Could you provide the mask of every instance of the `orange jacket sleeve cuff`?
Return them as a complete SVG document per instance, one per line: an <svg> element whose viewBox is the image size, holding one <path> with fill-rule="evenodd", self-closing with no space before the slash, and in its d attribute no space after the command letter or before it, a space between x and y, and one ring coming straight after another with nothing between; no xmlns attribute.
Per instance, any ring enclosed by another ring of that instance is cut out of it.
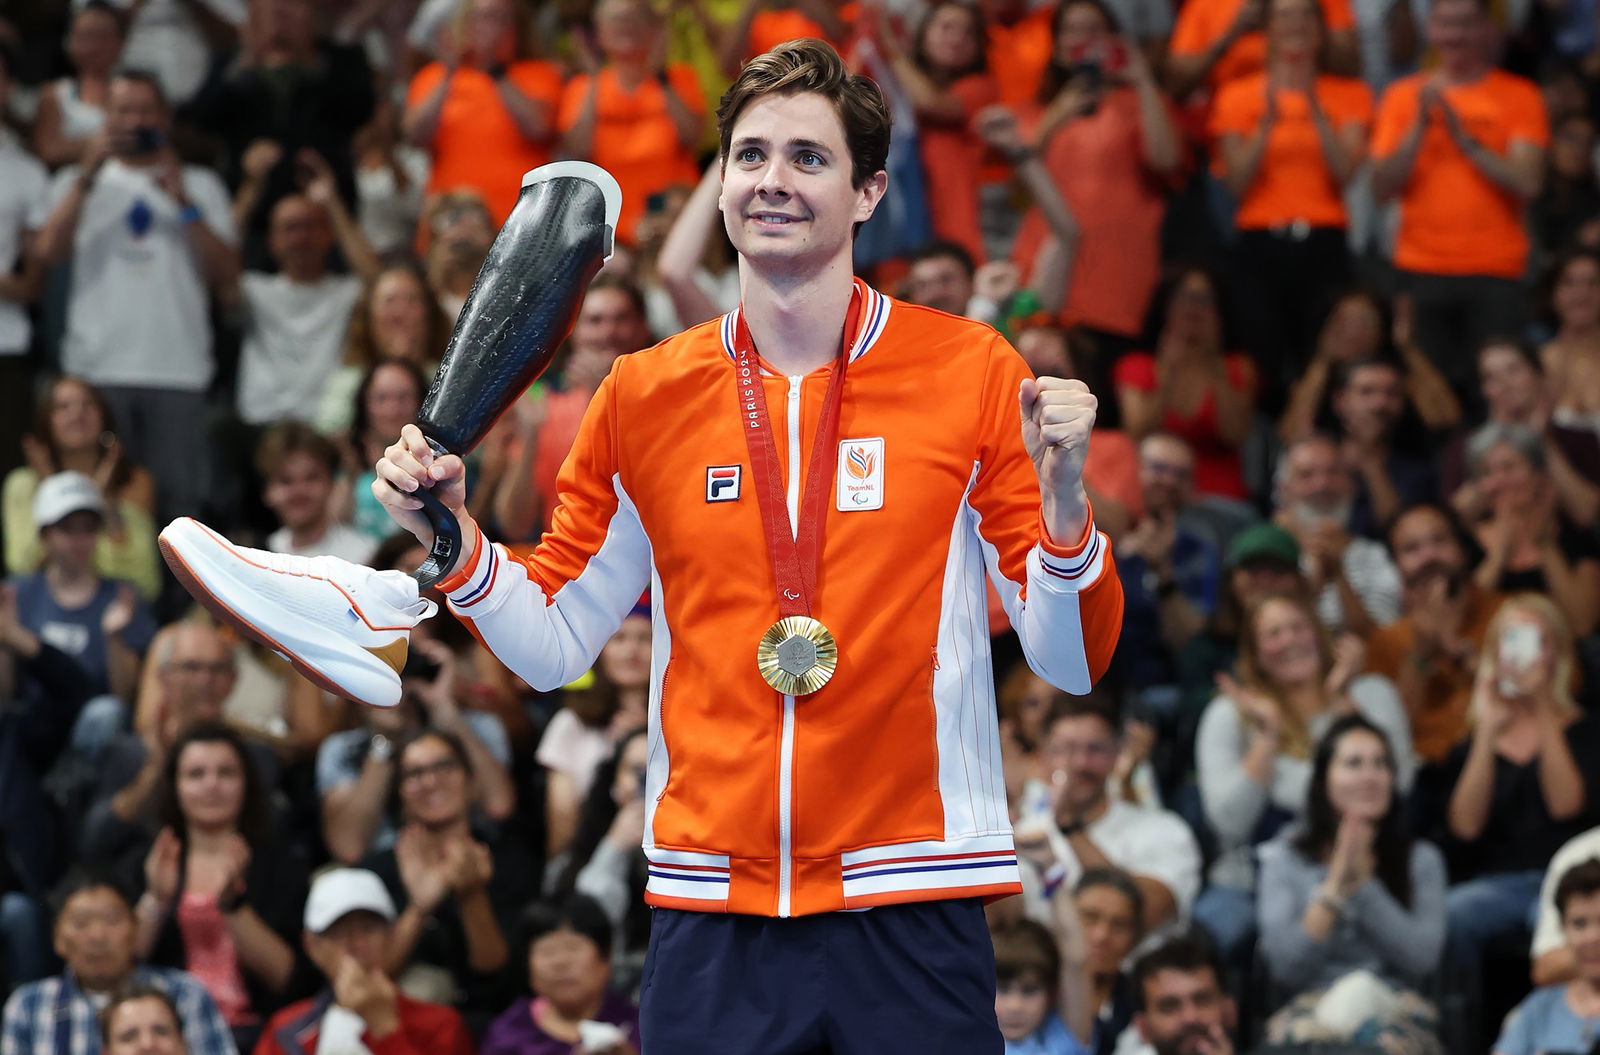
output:
<svg viewBox="0 0 1600 1055"><path fill-rule="evenodd" d="M448 576L436 584L438 589L447 595L460 589L470 582L484 559L487 542L480 528L475 525L476 541L472 556L465 564L460 566Z"/></svg>
<svg viewBox="0 0 1600 1055"><path fill-rule="evenodd" d="M1060 558L1070 558L1079 556L1093 539L1096 531L1092 505L1086 502L1086 515L1085 527L1080 538L1072 545L1063 545L1052 538L1043 520L1042 512L1039 521L1039 539L1041 548L1047 553Z"/></svg>

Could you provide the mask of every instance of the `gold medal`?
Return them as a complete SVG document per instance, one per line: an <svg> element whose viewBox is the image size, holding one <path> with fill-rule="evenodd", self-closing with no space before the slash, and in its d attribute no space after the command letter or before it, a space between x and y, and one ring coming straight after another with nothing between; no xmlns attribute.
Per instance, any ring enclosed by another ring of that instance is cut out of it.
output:
<svg viewBox="0 0 1600 1055"><path fill-rule="evenodd" d="M765 632L757 646L757 664L763 679L781 694L798 696L814 693L830 680L837 666L838 650L835 638L821 622L811 617L798 615L781 618Z"/></svg>

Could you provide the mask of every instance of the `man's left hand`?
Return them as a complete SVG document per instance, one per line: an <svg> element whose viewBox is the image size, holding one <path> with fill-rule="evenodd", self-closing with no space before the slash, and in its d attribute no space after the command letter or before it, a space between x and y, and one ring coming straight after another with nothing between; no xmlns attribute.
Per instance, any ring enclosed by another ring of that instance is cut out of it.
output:
<svg viewBox="0 0 1600 1055"><path fill-rule="evenodd" d="M1022 380L1019 399L1024 443L1034 464L1041 488L1045 526L1054 542L1068 546L1077 542L1085 527L1089 504L1081 482L1098 402L1085 383L1076 379L1044 377Z"/></svg>

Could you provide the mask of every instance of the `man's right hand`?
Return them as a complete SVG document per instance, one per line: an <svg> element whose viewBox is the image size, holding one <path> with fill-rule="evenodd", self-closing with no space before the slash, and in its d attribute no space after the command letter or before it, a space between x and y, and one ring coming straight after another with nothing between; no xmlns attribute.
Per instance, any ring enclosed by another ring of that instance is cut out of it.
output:
<svg viewBox="0 0 1600 1055"><path fill-rule="evenodd" d="M422 502L411 495L420 488L428 488L460 521L463 546L457 566L461 566L471 559L476 541L476 526L465 506L465 465L461 458L454 455L435 456L418 427L413 424L404 427L400 438L387 448L375 467L376 477L371 486L374 495L398 525L411 533L425 546L431 547L436 536L432 526L421 512Z"/></svg>

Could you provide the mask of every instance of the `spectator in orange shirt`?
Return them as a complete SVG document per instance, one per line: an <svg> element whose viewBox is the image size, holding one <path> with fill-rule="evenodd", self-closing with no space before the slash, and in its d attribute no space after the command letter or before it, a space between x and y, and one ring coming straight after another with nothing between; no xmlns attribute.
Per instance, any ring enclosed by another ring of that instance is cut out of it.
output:
<svg viewBox="0 0 1600 1055"><path fill-rule="evenodd" d="M535 541L548 525L557 502L556 476L574 441L589 401L617 358L654 344L646 322L646 306L642 292L628 281L602 274L589 286L572 333L569 353L561 373L562 389L542 395L542 405L523 416L521 438L508 453L509 465L493 502L494 517L504 538L515 541Z"/></svg>
<svg viewBox="0 0 1600 1055"><path fill-rule="evenodd" d="M1269 0L1266 71L1228 82L1219 90L1211 116L1211 129L1218 141L1223 180L1238 200L1233 270L1249 293L1238 305L1242 341L1265 375L1263 379L1275 404L1306 366L1331 299L1350 279L1343 191L1363 162L1372 106L1370 89L1360 80L1323 74L1318 70L1324 37L1318 0Z"/></svg>
<svg viewBox="0 0 1600 1055"><path fill-rule="evenodd" d="M1112 371L1122 427L1137 441L1156 431L1171 432L1189 443L1195 454L1194 487L1199 494L1234 499L1247 498L1240 451L1255 414L1255 371L1246 355L1227 352L1220 291L1214 278L1201 267L1189 265L1174 269L1156 293L1152 307L1153 352L1134 352L1123 355Z"/></svg>
<svg viewBox="0 0 1600 1055"><path fill-rule="evenodd" d="M848 29L847 16L855 4L841 5L835 0L744 0L736 16L723 35L718 46L719 60L723 73L730 78L734 77L745 62L791 39L813 37L829 41L837 47L843 45Z"/></svg>
<svg viewBox="0 0 1600 1055"><path fill-rule="evenodd" d="M936 238L960 243L978 264L986 257L979 221L979 187L985 147L972 125L977 113L998 101L999 88L989 73L985 51L986 29L981 11L966 0L942 0L930 6L917 28L909 50L894 32L881 33L879 41L889 58L896 78L914 105L929 209Z"/></svg>
<svg viewBox="0 0 1600 1055"><path fill-rule="evenodd" d="M561 76L552 64L529 59L514 0L472 0L462 6L454 31L443 36L440 60L424 67L410 83L403 129L411 143L430 152L432 167L427 190L431 194L466 186L482 193L498 226L508 215L517 198L523 173L551 161L554 113L561 94Z"/></svg>
<svg viewBox="0 0 1600 1055"><path fill-rule="evenodd" d="M980 0L986 23L988 67L996 78L1002 102L1009 106L1019 107L1031 104L1039 93L1042 80L1052 52L1052 9L1046 6L1031 9L1025 0Z"/></svg>
<svg viewBox="0 0 1600 1055"><path fill-rule="evenodd" d="M1379 105L1372 142L1374 192L1380 200L1399 198L1401 220L1393 260L1413 298L1417 341L1469 405L1476 405L1472 350L1491 334L1519 332L1525 315L1523 279L1530 246L1524 213L1540 189L1548 131L1543 100L1533 82L1492 68L1487 0L1432 0L1426 35L1439 60L1438 69L1399 80L1386 91Z"/></svg>
<svg viewBox="0 0 1600 1055"><path fill-rule="evenodd" d="M1036 107L1022 121L1080 226L1063 317L1125 347L1138 335L1150 293L1159 280L1160 231L1165 212L1163 186L1181 167L1181 150L1170 109L1141 50L1122 39L1113 16L1101 0L1066 0L1057 11L1054 51ZM1035 259L1047 226L1037 208L1026 218L1013 251L1013 259L1026 269Z"/></svg>
<svg viewBox="0 0 1600 1055"><path fill-rule="evenodd" d="M621 186L623 197L617 236L630 246L649 196L675 185L695 186L701 176L693 155L703 133L706 108L693 67L663 63L664 34L660 21L646 0L598 0L593 13L594 36L605 64L593 73L578 75L568 82L562 96L558 121L568 155L594 162L609 171Z"/></svg>
<svg viewBox="0 0 1600 1055"><path fill-rule="evenodd" d="M1167 72L1167 86L1174 99L1182 101L1204 85L1217 94L1227 83L1262 71L1267 65L1267 39L1262 30L1268 15L1269 0L1189 0L1180 7L1171 38ZM1327 39L1327 65L1331 71L1352 77L1361 71L1355 18L1350 0L1318 0Z"/></svg>

